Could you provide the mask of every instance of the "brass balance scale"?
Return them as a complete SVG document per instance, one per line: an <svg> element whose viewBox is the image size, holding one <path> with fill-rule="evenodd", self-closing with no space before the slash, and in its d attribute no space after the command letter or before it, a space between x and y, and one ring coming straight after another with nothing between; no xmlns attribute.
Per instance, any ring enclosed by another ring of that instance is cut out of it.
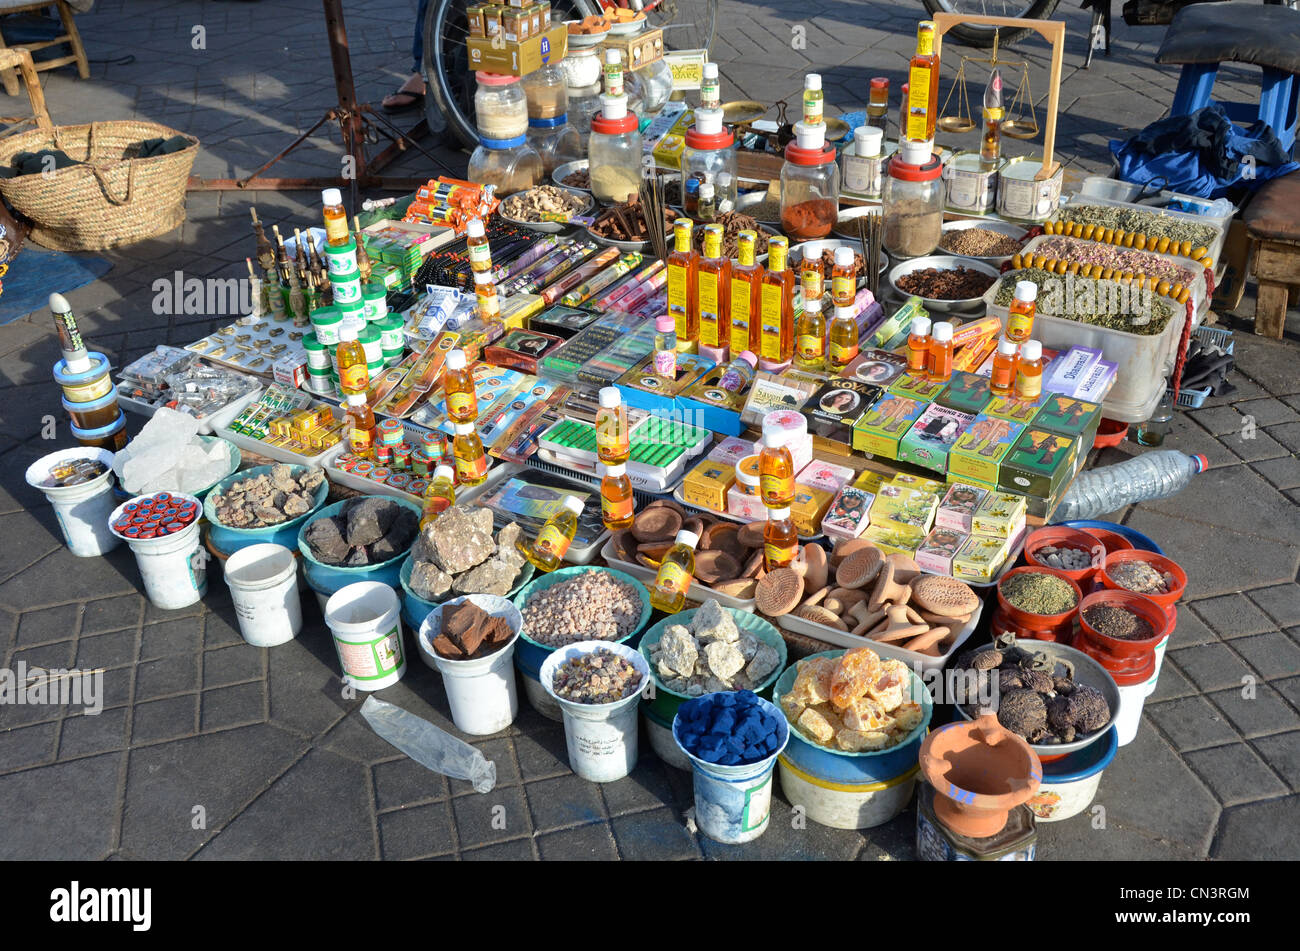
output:
<svg viewBox="0 0 1300 951"><path fill-rule="evenodd" d="M1020 78L1010 105L1003 112L1007 117L998 124L1001 135L1020 140L1031 140L1038 136L1040 129L1034 110L1027 62L999 60L998 55L999 32L996 28L990 57L962 57L954 82L944 103L936 124L938 129L948 133L957 134L973 131L978 127L970 107L967 85L966 67L968 62L986 64L990 72L1000 65L1020 70ZM949 107L954 95L958 96L957 113L949 113Z"/></svg>

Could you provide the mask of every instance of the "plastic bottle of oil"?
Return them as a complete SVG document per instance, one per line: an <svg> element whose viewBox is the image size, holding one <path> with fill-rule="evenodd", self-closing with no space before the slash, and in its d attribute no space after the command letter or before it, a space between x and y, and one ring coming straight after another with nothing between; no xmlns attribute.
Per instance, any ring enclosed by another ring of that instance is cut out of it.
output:
<svg viewBox="0 0 1300 951"><path fill-rule="evenodd" d="M693 222L686 218L678 218L674 223L674 249L670 252L666 261L666 289L669 314L674 318L678 352L693 352L698 348L699 320L697 289L697 276L698 256L693 247Z"/></svg>
<svg viewBox="0 0 1300 951"><path fill-rule="evenodd" d="M350 238L347 213L343 205L341 190L337 188L327 188L322 191L323 213L327 244L336 247L346 245Z"/></svg>
<svg viewBox="0 0 1300 951"><path fill-rule="evenodd" d="M358 455L369 456L373 450L376 422L365 393L348 395L345 406L346 417L349 423L348 440L350 450Z"/></svg>
<svg viewBox="0 0 1300 951"><path fill-rule="evenodd" d="M539 532L534 542L529 546L522 537L516 543L518 549L539 571L550 572L559 567L577 532L578 526L577 520L584 508L583 501L573 496L564 496L560 510L550 517Z"/></svg>
<svg viewBox="0 0 1300 951"><path fill-rule="evenodd" d="M605 526L612 531L626 528L632 525L634 518L634 509L633 486L626 473L626 464L621 462L605 465L601 485L602 520Z"/></svg>
<svg viewBox="0 0 1300 951"><path fill-rule="evenodd" d="M912 319L907 344L907 370L915 376L924 376L928 371L929 350L931 341L931 322L928 316L918 316Z"/></svg>
<svg viewBox="0 0 1300 951"><path fill-rule="evenodd" d="M803 301L805 306L811 300L815 299L820 302L825 290L821 255L817 252L801 255L799 274Z"/></svg>
<svg viewBox="0 0 1300 951"><path fill-rule="evenodd" d="M791 360L793 353L793 297L794 275L787 267L788 239L774 235L769 241L769 257L767 270L763 276L760 297L760 357L771 364L783 364Z"/></svg>
<svg viewBox="0 0 1300 951"><path fill-rule="evenodd" d="M422 529L433 521L441 512L455 504L454 471L451 466L440 465L435 468L433 475L423 495L423 509L420 524Z"/></svg>
<svg viewBox="0 0 1300 951"><path fill-rule="evenodd" d="M934 382L946 382L951 378L953 367L953 325L945 320L933 324L932 328L927 369L927 377Z"/></svg>
<svg viewBox="0 0 1300 951"><path fill-rule="evenodd" d="M477 417L479 412L475 385L471 374L467 367L467 360L464 351L460 349L453 349L447 353L443 378L443 385L448 417L454 422L473 422Z"/></svg>
<svg viewBox="0 0 1300 951"><path fill-rule="evenodd" d="M697 264L697 297L699 313L699 344L714 348L727 348L730 342L729 323L730 311L729 298L731 271L731 260L722 254L723 226L709 223L705 228L704 252Z"/></svg>
<svg viewBox="0 0 1300 951"><path fill-rule="evenodd" d="M759 457L760 481L760 495L762 503L769 508L788 508L792 503L795 492L795 472L791 453L785 445L785 432L765 425L762 440L762 446Z"/></svg>
<svg viewBox="0 0 1300 951"><path fill-rule="evenodd" d="M805 84L803 96L803 120L806 124L813 125L823 123L824 93L822 87L822 78L820 74L810 73L805 75Z"/></svg>
<svg viewBox="0 0 1300 951"><path fill-rule="evenodd" d="M619 390L615 386L602 387L599 392L599 405L595 425L598 454L600 461L607 464L626 463L630 451L630 441L628 425L627 410Z"/></svg>
<svg viewBox="0 0 1300 951"><path fill-rule="evenodd" d="M733 354L749 351L756 353L760 351L760 293L764 271L763 266L755 262L756 231L746 230L740 232L737 239L738 259L732 267L729 299L730 309L730 348Z"/></svg>
<svg viewBox="0 0 1300 951"><path fill-rule="evenodd" d="M483 221L477 217L467 222L467 254L473 272L480 273L489 272L492 268L492 261L490 248Z"/></svg>
<svg viewBox="0 0 1300 951"><path fill-rule="evenodd" d="M1017 367L1018 344L1005 337L999 341L995 354L989 382L990 392L998 396L1010 396L1014 391Z"/></svg>
<svg viewBox="0 0 1300 951"><path fill-rule="evenodd" d="M835 250L831 279L832 301L836 307L852 307L856 294L856 270L853 250L848 247L840 247Z"/></svg>
<svg viewBox="0 0 1300 951"><path fill-rule="evenodd" d="M651 606L669 615L680 611L685 601L686 594L693 581L695 566L695 548L699 537L693 532L682 530L677 533L674 544L663 557L651 593Z"/></svg>
<svg viewBox="0 0 1300 951"><path fill-rule="evenodd" d="M481 484L485 481L489 462L480 438L476 432L473 423L456 423L452 445L455 471L459 484L469 487Z"/></svg>
<svg viewBox="0 0 1300 951"><path fill-rule="evenodd" d="M357 394L367 395L369 385L369 374L367 361L364 349L358 338L357 327L345 321L339 329L339 342L336 352L340 390L346 396Z"/></svg>
<svg viewBox="0 0 1300 951"><path fill-rule="evenodd" d="M790 517L790 507L769 509L767 522L764 528L764 569L769 572L777 568L789 566L798 555L799 545L797 531Z"/></svg>
<svg viewBox="0 0 1300 951"><path fill-rule="evenodd" d="M677 352L677 341L675 320L671 314L666 314L656 318L655 351L653 356L655 373L661 377L670 380L676 380Z"/></svg>
<svg viewBox="0 0 1300 951"><path fill-rule="evenodd" d="M796 322L794 363L796 367L803 370L820 371L826 369L826 321L822 309L821 297L805 297L803 310Z"/></svg>
<svg viewBox="0 0 1300 951"><path fill-rule="evenodd" d="M837 307L830 328L829 337L830 343L827 364L831 372L838 373L859 354L859 330L853 307Z"/></svg>
<svg viewBox="0 0 1300 951"><path fill-rule="evenodd" d="M1009 306L1009 314L1005 332L1007 338L1018 343L1029 339L1032 333L1036 309L1037 285L1031 281L1018 281L1015 287L1013 300Z"/></svg>
<svg viewBox="0 0 1300 951"><path fill-rule="evenodd" d="M496 285L491 272L473 272L474 286L477 302L477 313L482 320L491 322L500 318L500 304Z"/></svg>
<svg viewBox="0 0 1300 951"><path fill-rule="evenodd" d="M1030 339L1021 344L1020 355L1017 368L1015 387L1016 398L1027 400L1037 400L1042 393L1042 344L1037 340Z"/></svg>

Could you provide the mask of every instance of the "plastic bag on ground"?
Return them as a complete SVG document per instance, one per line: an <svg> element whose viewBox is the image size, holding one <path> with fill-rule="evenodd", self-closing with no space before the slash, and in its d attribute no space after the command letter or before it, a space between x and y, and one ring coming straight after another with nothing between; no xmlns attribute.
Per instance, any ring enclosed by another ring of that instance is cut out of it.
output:
<svg viewBox="0 0 1300 951"><path fill-rule="evenodd" d="M370 696L362 704L361 713L379 736L428 769L441 774L471 782L477 793L488 793L494 788L496 780L495 762L486 760L480 751L427 721L398 707Z"/></svg>

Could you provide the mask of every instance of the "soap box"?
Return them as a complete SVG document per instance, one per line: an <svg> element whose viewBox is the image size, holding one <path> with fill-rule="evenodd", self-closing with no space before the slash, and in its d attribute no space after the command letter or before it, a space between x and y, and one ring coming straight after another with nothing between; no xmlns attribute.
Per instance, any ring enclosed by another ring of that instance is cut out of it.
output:
<svg viewBox="0 0 1300 951"><path fill-rule="evenodd" d="M556 305L529 317L529 329L553 335L567 340L598 319L599 315L589 311L581 310L562 305Z"/></svg>
<svg viewBox="0 0 1300 951"><path fill-rule="evenodd" d="M947 467L949 474L996 486L999 470L999 464L1024 428L1022 424L982 414L975 417L948 452Z"/></svg>
<svg viewBox="0 0 1300 951"><path fill-rule="evenodd" d="M1117 364L1106 360L1099 360L1088 372L1082 383L1071 395L1077 398L1094 402L1101 402L1110 389L1117 374Z"/></svg>
<svg viewBox="0 0 1300 951"><path fill-rule="evenodd" d="M708 451L707 458L712 461L725 463L734 467L744 458L753 454L754 447L752 442L738 437L727 437L719 442Z"/></svg>
<svg viewBox="0 0 1300 951"><path fill-rule="evenodd" d="M823 489L811 487L796 483L795 496L791 505L791 518L799 534L806 537L817 535L822 519L829 508L835 493ZM765 511L761 517L766 517Z"/></svg>
<svg viewBox="0 0 1300 951"><path fill-rule="evenodd" d="M735 470L732 465L706 457L706 459L687 472L682 485L682 498L689 504L719 512L727 510L727 493L735 484Z"/></svg>
<svg viewBox="0 0 1300 951"><path fill-rule="evenodd" d="M858 381L881 387L887 387L906 371L906 360L904 356L883 349L868 349L859 353L840 373L841 378Z"/></svg>
<svg viewBox="0 0 1300 951"><path fill-rule="evenodd" d="M726 511L733 516L749 521L766 519L767 511L760 498L757 487L747 487L736 481L727 491L727 500Z"/></svg>
<svg viewBox="0 0 1300 951"><path fill-rule="evenodd" d="M921 538L930 531L939 501L937 494L891 484L882 485L872 504L869 517L870 524L897 530L905 530Z"/></svg>
<svg viewBox="0 0 1300 951"><path fill-rule="evenodd" d="M899 553L912 556L924 539L924 533L919 533L888 528L875 525L869 525L860 536L873 544L887 554Z"/></svg>
<svg viewBox="0 0 1300 951"><path fill-rule="evenodd" d="M1078 437L1061 436L1031 426L1023 432L1000 463L998 484L1000 488L1045 499L1051 497L1073 472L1079 444Z"/></svg>
<svg viewBox="0 0 1300 951"><path fill-rule="evenodd" d="M975 373L957 371L952 374L947 386L933 401L942 406L975 416L983 411L993 398L987 378Z"/></svg>
<svg viewBox="0 0 1300 951"><path fill-rule="evenodd" d="M945 472L949 451L975 416L932 403L922 414L900 441L897 459L940 472Z"/></svg>
<svg viewBox="0 0 1300 951"><path fill-rule="evenodd" d="M952 576L961 580L985 583L990 582L1006 560L1008 539L978 534L969 536L952 560Z"/></svg>
<svg viewBox="0 0 1300 951"><path fill-rule="evenodd" d="M1077 399L1057 393L1051 393L1034 418L1033 427L1062 435L1083 437L1082 445L1090 445L1099 425L1101 416L1101 405Z"/></svg>
<svg viewBox="0 0 1300 951"><path fill-rule="evenodd" d="M857 475L852 484L856 487L861 488L870 493L874 496L878 492L880 487L888 481L884 474L869 469L865 469Z"/></svg>
<svg viewBox="0 0 1300 951"><path fill-rule="evenodd" d="M929 402L934 400L943 390L946 384L908 373L904 373L888 385L888 392L895 395L908 397Z"/></svg>
<svg viewBox="0 0 1300 951"><path fill-rule="evenodd" d="M684 392L688 387L714 366L712 362L695 354L679 353L677 357L677 370L675 379L669 380L654 372L653 354L648 356L617 379L617 386L621 389L629 389L651 394L669 400ZM650 409L655 407L639 407Z"/></svg>
<svg viewBox="0 0 1300 951"><path fill-rule="evenodd" d="M515 329L509 331L502 340L485 348L484 357L486 361L498 366L536 375L540 360L564 342L560 338L550 334Z"/></svg>
<svg viewBox="0 0 1300 951"><path fill-rule="evenodd" d="M833 494L837 492L853 478L854 473L851 468L820 460L815 459L796 474L796 482L814 488L823 489Z"/></svg>
<svg viewBox="0 0 1300 951"><path fill-rule="evenodd" d="M1012 493L989 492L981 499L972 518L972 533L1009 539L1014 538L1024 523L1027 507L1026 497Z"/></svg>
<svg viewBox="0 0 1300 951"><path fill-rule="evenodd" d="M792 375L782 376L759 371L752 383L741 416L742 422L756 427L761 426L762 418L768 413L778 410L798 410L805 404L817 385L806 379Z"/></svg>
<svg viewBox="0 0 1300 951"><path fill-rule="evenodd" d="M935 526L970 535L973 530L973 520L979 505L988 495L988 490L976 486L958 483L949 486L936 512Z"/></svg>
<svg viewBox="0 0 1300 951"><path fill-rule="evenodd" d="M945 486L943 482L907 473L898 472L890 481L894 485L923 491L940 497L945 492Z"/></svg>
<svg viewBox="0 0 1300 951"><path fill-rule="evenodd" d="M808 420L808 427L818 445L830 451L849 454L853 438L853 425L883 392L881 387L855 380L836 379L823 384L806 403L803 410Z"/></svg>
<svg viewBox="0 0 1300 951"><path fill-rule="evenodd" d="M852 485L846 485L839 490L822 520L821 528L826 535L839 538L854 538L861 534L869 523L870 510L874 497L872 493Z"/></svg>
<svg viewBox="0 0 1300 951"><path fill-rule="evenodd" d="M984 415L1026 425L1030 423L1049 395L1046 391L1033 400L1024 400L1014 396L994 396L984 411Z"/></svg>
<svg viewBox="0 0 1300 951"><path fill-rule="evenodd" d="M1076 345L1058 357L1051 365L1050 377L1044 378L1044 389L1069 395L1075 393L1086 378L1091 369L1103 355L1100 350Z"/></svg>
<svg viewBox="0 0 1300 951"><path fill-rule="evenodd" d="M953 559L968 539L968 534L947 527L936 527L925 538L916 551L914 559L922 570L936 574L951 575Z"/></svg>
<svg viewBox="0 0 1300 951"><path fill-rule="evenodd" d="M854 424L853 449L896 460L900 441L929 404L920 398L903 396L887 392Z"/></svg>

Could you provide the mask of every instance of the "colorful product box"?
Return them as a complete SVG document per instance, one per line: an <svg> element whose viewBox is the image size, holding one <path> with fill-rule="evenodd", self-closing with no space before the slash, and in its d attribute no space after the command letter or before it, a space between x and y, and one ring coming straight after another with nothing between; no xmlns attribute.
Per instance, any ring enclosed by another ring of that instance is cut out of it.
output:
<svg viewBox="0 0 1300 951"><path fill-rule="evenodd" d="M935 527L925 538L916 551L914 558L921 570L936 574L952 575L953 561L960 549L968 540L968 534L947 527Z"/></svg>
<svg viewBox="0 0 1300 951"><path fill-rule="evenodd" d="M531 315L528 322L530 329L562 338L569 339L598 319L598 314L561 305L555 305L539 313Z"/></svg>
<svg viewBox="0 0 1300 951"><path fill-rule="evenodd" d="M1109 361L1099 360L1089 371L1083 382L1071 395L1077 398L1094 402L1101 402L1109 392L1117 374L1117 364Z"/></svg>
<svg viewBox="0 0 1300 951"><path fill-rule="evenodd" d="M975 373L957 371L953 373L946 387L935 400L936 404L968 414L975 415L983 411L993 398L989 385L989 380Z"/></svg>
<svg viewBox="0 0 1300 951"><path fill-rule="evenodd" d="M853 478L854 473L851 468L816 459L797 472L796 481L812 488L822 489L835 494Z"/></svg>
<svg viewBox="0 0 1300 951"><path fill-rule="evenodd" d="M998 482L999 488L1045 499L1052 497L1073 473L1080 440L1076 437L1063 436L1032 427L1023 432L1001 461Z"/></svg>
<svg viewBox="0 0 1300 951"><path fill-rule="evenodd" d="M819 447L848 455L853 437L853 425L884 391L880 386L854 380L837 379L823 383L802 408L808 420L808 427Z"/></svg>
<svg viewBox="0 0 1300 951"><path fill-rule="evenodd" d="M931 402L944 390L946 384L933 381L921 376L915 376L909 373L904 373L894 380L888 387L888 392L895 395Z"/></svg>
<svg viewBox="0 0 1300 951"><path fill-rule="evenodd" d="M890 351L872 348L861 352L841 371L840 376L847 380L854 380L880 387L887 387L906 371L906 357Z"/></svg>
<svg viewBox="0 0 1300 951"><path fill-rule="evenodd" d="M654 372L653 355L649 355L617 379L619 389L631 389L668 398L677 397L714 367L713 362L696 354L678 353L677 358L677 372L674 380L669 380Z"/></svg>
<svg viewBox="0 0 1300 951"><path fill-rule="evenodd" d="M1101 416L1101 406L1096 403L1079 400L1053 391L1048 397L1034 419L1033 424L1035 428L1062 435L1083 437L1083 445L1090 445L1099 425Z"/></svg>
<svg viewBox="0 0 1300 951"><path fill-rule="evenodd" d="M751 384L741 418L742 422L760 428L764 415L779 410L797 410L803 407L817 387L812 381L789 374L781 375L760 371Z"/></svg>
<svg viewBox="0 0 1300 951"><path fill-rule="evenodd" d="M1090 370L1103 357L1102 350L1080 346L1072 346L1069 350L1059 356L1050 366L1050 374L1045 373L1043 383L1046 390L1069 395L1074 393L1087 377Z"/></svg>
<svg viewBox="0 0 1300 951"><path fill-rule="evenodd" d="M821 529L828 536L839 538L854 538L861 534L869 523L870 509L875 497L873 493L852 485L845 485L837 493L822 520Z"/></svg>
<svg viewBox="0 0 1300 951"><path fill-rule="evenodd" d="M922 414L899 443L898 460L912 463L939 472L945 472L949 450L976 417L936 404L931 404Z"/></svg>
<svg viewBox="0 0 1300 951"><path fill-rule="evenodd" d="M753 454L754 447L752 442L738 437L727 437L720 441L709 450L707 458L712 461L725 463L734 467L744 458Z"/></svg>
<svg viewBox="0 0 1300 951"><path fill-rule="evenodd" d="M539 361L562 343L561 338L548 334L531 331L512 329L497 343L486 347L484 354L486 361L497 366L535 375L538 371Z"/></svg>
<svg viewBox="0 0 1300 951"><path fill-rule="evenodd" d="M965 484L954 484L949 487L940 504L935 516L935 526L964 534L972 534L974 517L979 505L989 495L988 490L977 486Z"/></svg>
<svg viewBox="0 0 1300 951"><path fill-rule="evenodd" d="M767 511L761 500L757 486L747 486L737 480L727 491L727 502L726 511L731 515L749 521L766 519Z"/></svg>
<svg viewBox="0 0 1300 951"><path fill-rule="evenodd" d="M947 469L950 475L990 485L996 485L1000 463L1024 428L1022 424L982 414L975 417L949 451L947 458Z"/></svg>
<svg viewBox="0 0 1300 951"><path fill-rule="evenodd" d="M815 535L818 531L822 520L829 508L835 493L823 489L810 487L796 483L795 496L791 505L791 518L799 534L805 536Z"/></svg>
<svg viewBox="0 0 1300 951"><path fill-rule="evenodd" d="M940 499L935 493L888 484L881 487L871 507L869 520L872 525L906 531L921 537L930 532Z"/></svg>
<svg viewBox="0 0 1300 951"><path fill-rule="evenodd" d="M895 473L890 482L895 485L918 490L941 496L945 490L945 484L940 481L908 473Z"/></svg>
<svg viewBox="0 0 1300 951"><path fill-rule="evenodd" d="M984 535L971 535L952 559L951 575L961 580L983 583L990 583L1006 560L1008 544L1008 540Z"/></svg>
<svg viewBox="0 0 1300 951"><path fill-rule="evenodd" d="M683 481L682 496L687 503L714 511L725 511L727 507L727 494L736 483L734 466L707 457L687 473Z"/></svg>
<svg viewBox="0 0 1300 951"><path fill-rule="evenodd" d="M745 403L745 394L718 387L718 382L726 372L726 366L715 366L684 391L683 397L701 402L739 415Z"/></svg>
<svg viewBox="0 0 1300 951"><path fill-rule="evenodd" d="M861 488L873 495L877 494L881 486L889 481L884 474L869 469L865 469L857 475L852 484L856 487Z"/></svg>
<svg viewBox="0 0 1300 951"><path fill-rule="evenodd" d="M869 525L859 536L869 541L886 554L898 553L912 556L924 539L924 533L916 533L873 525Z"/></svg>
<svg viewBox="0 0 1300 951"><path fill-rule="evenodd" d="M929 404L922 399L887 392L854 424L853 449L890 459L896 459L900 441Z"/></svg>
<svg viewBox="0 0 1300 951"><path fill-rule="evenodd" d="M990 492L979 502L972 519L972 533L1006 539L1014 538L1024 524L1027 507L1026 497L1017 494L1001 492Z"/></svg>
<svg viewBox="0 0 1300 951"><path fill-rule="evenodd" d="M1046 391L1033 400L1024 400L1014 396L995 396L984 410L984 415L1025 425L1030 424L1034 417L1049 395Z"/></svg>

